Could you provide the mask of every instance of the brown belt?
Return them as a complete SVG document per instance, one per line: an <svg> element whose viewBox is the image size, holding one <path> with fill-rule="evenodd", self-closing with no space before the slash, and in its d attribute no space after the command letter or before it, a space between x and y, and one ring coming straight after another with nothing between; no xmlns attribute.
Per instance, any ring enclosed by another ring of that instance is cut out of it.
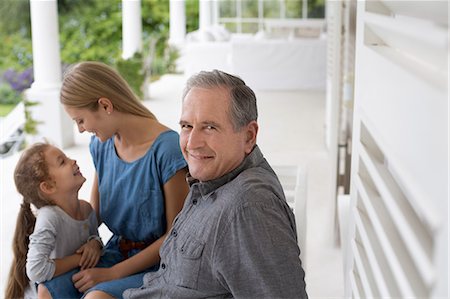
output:
<svg viewBox="0 0 450 299"><path fill-rule="evenodd" d="M137 242L129 240L122 238L120 238L119 243L119 249L124 259L127 259L129 256L129 252L134 249L142 250L151 244L151 242Z"/></svg>

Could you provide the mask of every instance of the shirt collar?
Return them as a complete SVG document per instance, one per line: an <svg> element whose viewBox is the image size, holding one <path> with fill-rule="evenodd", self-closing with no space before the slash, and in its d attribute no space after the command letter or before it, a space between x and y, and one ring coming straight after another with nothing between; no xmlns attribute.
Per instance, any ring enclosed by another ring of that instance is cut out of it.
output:
<svg viewBox="0 0 450 299"><path fill-rule="evenodd" d="M258 146L256 144L251 153L246 156L239 166L235 168L235 169L219 178L208 181L202 182L194 178L188 172L187 177L187 181L192 189L195 185L197 187L203 197L236 178L240 173L246 169L259 165L264 159L264 158Z"/></svg>

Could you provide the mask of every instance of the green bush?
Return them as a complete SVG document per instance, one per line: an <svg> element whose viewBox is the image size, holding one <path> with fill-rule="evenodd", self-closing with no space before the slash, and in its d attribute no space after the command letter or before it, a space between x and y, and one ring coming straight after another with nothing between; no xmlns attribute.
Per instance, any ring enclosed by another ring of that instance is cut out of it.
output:
<svg viewBox="0 0 450 299"><path fill-rule="evenodd" d="M116 67L118 71L128 83L138 97L142 99L143 92L142 88L143 88L144 77L142 56L140 53L136 53L134 56L128 59L119 59L116 63Z"/></svg>
<svg viewBox="0 0 450 299"><path fill-rule="evenodd" d="M0 39L2 42L0 49L0 71L4 71L8 69L13 69L18 72L21 72L28 68L32 67L32 45L31 38L22 32L18 32L9 34L0 30Z"/></svg>
<svg viewBox="0 0 450 299"><path fill-rule="evenodd" d="M106 1L92 0L58 0L60 44L62 65L66 65L86 60L101 61L110 65L117 67L133 88L137 94L141 94L139 82L150 73L157 75L175 71L175 60L178 54L174 49L168 49L167 41L169 36L169 0L142 0L142 20L144 45L140 67L135 58L125 62L121 57L122 51L122 0L110 0ZM0 0L0 39L2 43L0 50L0 72L10 68L17 72L22 72L28 68L32 67L32 50L29 9L29 0ZM198 28L198 0L187 0L186 4L188 14L194 16L187 19L188 32ZM150 37L156 41L151 53L145 48ZM148 66L143 64L142 60L148 60L147 55L151 55L151 71L148 73ZM147 68L144 70L137 70L140 68Z"/></svg>
<svg viewBox="0 0 450 299"><path fill-rule="evenodd" d="M32 114L30 110L30 107L40 104L38 102L30 101L24 98L25 121L24 130L28 135L36 135L38 131L37 130L37 126L43 122L40 121L36 121L32 116Z"/></svg>
<svg viewBox="0 0 450 299"><path fill-rule="evenodd" d="M18 103L21 101L21 97L9 84L1 83L0 86L0 104L7 105L13 105Z"/></svg>
<svg viewBox="0 0 450 299"><path fill-rule="evenodd" d="M101 61L110 65L114 65L117 59L120 58L121 50L122 29L121 26L122 21L121 4L121 0L112 0L108 1L93 1L88 5L80 5L81 1L70 10L59 15L59 20L61 52L61 60L65 63L70 64L82 61Z"/></svg>

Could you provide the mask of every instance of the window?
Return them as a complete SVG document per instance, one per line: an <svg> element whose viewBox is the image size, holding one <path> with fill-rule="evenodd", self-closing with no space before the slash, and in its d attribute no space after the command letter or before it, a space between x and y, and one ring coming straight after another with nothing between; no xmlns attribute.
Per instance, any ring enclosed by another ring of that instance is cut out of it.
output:
<svg viewBox="0 0 450 299"><path fill-rule="evenodd" d="M325 14L325 0L220 0L218 4L219 23L224 25L229 31L239 33L254 33L264 28L264 19L277 19L324 18Z"/></svg>

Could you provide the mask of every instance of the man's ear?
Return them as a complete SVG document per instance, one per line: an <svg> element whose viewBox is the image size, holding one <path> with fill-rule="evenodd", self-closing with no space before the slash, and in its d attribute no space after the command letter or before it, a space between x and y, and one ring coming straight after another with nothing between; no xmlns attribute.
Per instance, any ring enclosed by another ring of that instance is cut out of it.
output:
<svg viewBox="0 0 450 299"><path fill-rule="evenodd" d="M246 154L249 154L253 149L256 143L256 139L259 127L257 122L255 121L251 121L246 127L246 143L245 150Z"/></svg>
<svg viewBox="0 0 450 299"><path fill-rule="evenodd" d="M56 186L52 182L46 181L44 181L40 183L39 187L41 191L45 194L49 195L55 192L56 190Z"/></svg>
<svg viewBox="0 0 450 299"><path fill-rule="evenodd" d="M104 111L108 114L111 114L113 111L113 105L111 101L108 98L102 97L98 99L98 102L100 111Z"/></svg>

